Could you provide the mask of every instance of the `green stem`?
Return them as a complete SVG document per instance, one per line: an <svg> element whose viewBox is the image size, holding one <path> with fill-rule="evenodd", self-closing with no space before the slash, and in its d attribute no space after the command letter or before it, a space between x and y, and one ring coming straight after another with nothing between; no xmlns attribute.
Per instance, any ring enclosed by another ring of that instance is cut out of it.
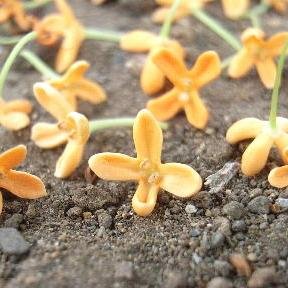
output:
<svg viewBox="0 0 288 288"><path fill-rule="evenodd" d="M283 48L280 57L278 61L277 68L275 83L273 89L271 100L271 104L269 120L271 128L276 130L277 126L276 122L277 116L278 107L279 91L281 86L281 82L282 74L287 54L288 46L288 42L287 40Z"/></svg>
<svg viewBox="0 0 288 288"><path fill-rule="evenodd" d="M86 36L86 39L90 39L95 40L112 42L116 42L116 43L120 41L122 36L122 33L111 31L106 31L96 30L92 28L86 28L85 32Z"/></svg>
<svg viewBox="0 0 288 288"><path fill-rule="evenodd" d="M38 1L32 0L28 2L24 2L23 5L24 9L27 10L32 10L38 8L47 4L53 1L54 0L44 0Z"/></svg>
<svg viewBox="0 0 288 288"><path fill-rule="evenodd" d="M2 67L0 74L0 98L3 97L3 91L5 82L9 72L16 58L25 45L32 41L32 40L36 39L37 35L37 33L33 31L34 32L31 32L22 37L20 41L15 45Z"/></svg>
<svg viewBox="0 0 288 288"><path fill-rule="evenodd" d="M259 28L260 30L261 26L261 22L259 16L254 14L251 14L249 17L251 21L252 25L254 28Z"/></svg>
<svg viewBox="0 0 288 288"><path fill-rule="evenodd" d="M176 12L182 0L174 0L173 4L170 9L169 13L167 15L163 24L160 32L160 36L164 38L168 38L171 30L171 26Z"/></svg>
<svg viewBox="0 0 288 288"><path fill-rule="evenodd" d="M221 68L222 70L228 67L234 57L234 55L230 56L229 57L224 59L221 63Z"/></svg>
<svg viewBox="0 0 288 288"><path fill-rule="evenodd" d="M59 78L60 76L55 72L43 61L34 53L32 51L26 50L24 50L19 54L27 61L46 78L50 79Z"/></svg>
<svg viewBox="0 0 288 288"><path fill-rule="evenodd" d="M22 38L22 36L0 36L0 45L14 45L18 43Z"/></svg>
<svg viewBox="0 0 288 288"><path fill-rule="evenodd" d="M269 5L265 2L267 1L261 1L261 3L253 8L243 15L243 18L247 18L251 20L253 27L257 28L261 28L261 25L259 16L260 16L268 11L269 7Z"/></svg>
<svg viewBox="0 0 288 288"><path fill-rule="evenodd" d="M132 127L134 123L135 118L116 118L112 119L94 120L92 120L89 122L90 126L90 132L92 133L96 131L103 130L108 128L127 127ZM162 129L166 129L168 128L168 124L166 123L160 122L162 123L159 123Z"/></svg>
<svg viewBox="0 0 288 288"><path fill-rule="evenodd" d="M192 9L191 11L194 17L196 18L219 36L228 44L237 51L241 49L242 47L240 43L236 37L230 32L225 29L219 22L214 19L209 15L207 13L200 9Z"/></svg>

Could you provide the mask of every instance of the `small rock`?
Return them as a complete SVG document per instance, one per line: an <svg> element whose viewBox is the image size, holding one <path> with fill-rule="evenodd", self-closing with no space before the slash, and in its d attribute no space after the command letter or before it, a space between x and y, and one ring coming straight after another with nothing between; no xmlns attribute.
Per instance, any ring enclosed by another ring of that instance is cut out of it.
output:
<svg viewBox="0 0 288 288"><path fill-rule="evenodd" d="M34 203L30 203L28 206L27 210L25 214L28 218L32 218L31 219L36 217L37 215L37 213Z"/></svg>
<svg viewBox="0 0 288 288"><path fill-rule="evenodd" d="M133 263L128 261L122 261L124 262L117 263L115 267L115 278L125 280L131 280L134 278L134 274Z"/></svg>
<svg viewBox="0 0 288 288"><path fill-rule="evenodd" d="M232 272L232 268L230 264L226 261L220 260L215 260L214 264L214 268L217 273L222 276L226 277Z"/></svg>
<svg viewBox="0 0 288 288"><path fill-rule="evenodd" d="M98 222L100 227L102 226L103 227L106 229L110 228L111 227L113 222L112 219L111 215L105 210L103 209L97 211Z"/></svg>
<svg viewBox="0 0 288 288"><path fill-rule="evenodd" d="M187 214L195 214L197 211L198 210L197 207L191 204L188 204L187 206L186 204L185 211Z"/></svg>
<svg viewBox="0 0 288 288"><path fill-rule="evenodd" d="M286 198L281 198L279 197L276 201L275 203L277 204L282 208L288 208L288 199Z"/></svg>
<svg viewBox="0 0 288 288"><path fill-rule="evenodd" d="M82 208L78 207L79 206L75 206L71 208L67 211L67 216L72 217L77 217L81 216L82 212Z"/></svg>
<svg viewBox="0 0 288 288"><path fill-rule="evenodd" d="M269 213L269 209L270 203L268 197L264 196L260 196L256 197L249 202L247 207L250 212L257 214L267 214Z"/></svg>
<svg viewBox="0 0 288 288"><path fill-rule="evenodd" d="M9 218L6 220L4 226L6 227L17 228L15 229L19 228L20 225L23 221L23 215L21 214L15 213L17 214L14 214Z"/></svg>
<svg viewBox="0 0 288 288"><path fill-rule="evenodd" d="M251 273L252 273L250 265L246 259L246 257L245 256L241 254L236 253L231 255L230 256L230 261L232 265L236 268L238 275L243 276L250 277Z"/></svg>
<svg viewBox="0 0 288 288"><path fill-rule="evenodd" d="M193 261L197 264L200 264L198 263L202 262L202 257L200 257L197 253L193 253L192 256Z"/></svg>
<svg viewBox="0 0 288 288"><path fill-rule="evenodd" d="M83 214L82 214L84 219L87 219L85 220L90 219L91 219L93 215L92 214L91 212L83 212Z"/></svg>
<svg viewBox="0 0 288 288"><path fill-rule="evenodd" d="M168 271L167 274L165 281L164 279L164 283L163 287L168 288L183 288L188 287L187 277L185 276L183 272L179 271Z"/></svg>
<svg viewBox="0 0 288 288"><path fill-rule="evenodd" d="M201 233L201 231L197 229L192 229L190 233L191 236L194 237L198 237Z"/></svg>
<svg viewBox="0 0 288 288"><path fill-rule="evenodd" d="M220 232L218 231L214 233L211 238L211 248L219 248L223 246L225 241L225 236Z"/></svg>
<svg viewBox="0 0 288 288"><path fill-rule="evenodd" d="M209 288L232 288L233 286L231 282L225 278L221 277L216 277L214 278L208 283L206 287Z"/></svg>
<svg viewBox="0 0 288 288"><path fill-rule="evenodd" d="M276 272L274 267L267 267L263 268L260 268L255 271L252 275L248 282L248 287L251 288L259 288L268 287L270 284L275 282L276 278Z"/></svg>
<svg viewBox="0 0 288 288"><path fill-rule="evenodd" d="M233 219L240 219L244 214L244 205L241 203L236 201L232 201L228 203L223 207L223 213L229 217Z"/></svg>
<svg viewBox="0 0 288 288"><path fill-rule="evenodd" d="M244 220L237 220L232 223L232 227L231 227L234 232L245 232L247 230L247 226Z"/></svg>
<svg viewBox="0 0 288 288"><path fill-rule="evenodd" d="M237 162L227 162L221 169L215 173L211 175L206 178L205 185L209 186L210 188L209 192L212 193L217 193L223 190L231 180L238 172L241 165Z"/></svg>
<svg viewBox="0 0 288 288"><path fill-rule="evenodd" d="M0 249L1 249L3 253L5 253L9 255L20 255L24 254L28 252L30 248L30 244L23 238L19 231L14 228L0 228Z"/></svg>

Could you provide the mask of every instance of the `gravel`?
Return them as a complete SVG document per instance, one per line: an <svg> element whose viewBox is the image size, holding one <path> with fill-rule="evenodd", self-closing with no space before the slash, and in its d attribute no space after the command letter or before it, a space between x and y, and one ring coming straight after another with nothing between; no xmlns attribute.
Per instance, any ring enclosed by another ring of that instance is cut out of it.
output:
<svg viewBox="0 0 288 288"><path fill-rule="evenodd" d="M220 277L216 277L214 278L207 284L207 288L232 288L233 286L231 282L232 281L227 280L226 278Z"/></svg>
<svg viewBox="0 0 288 288"><path fill-rule="evenodd" d="M260 268L255 271L252 275L248 282L248 287L251 288L259 288L270 287L270 284L274 283L276 279L276 272L274 267L263 267L265 268Z"/></svg>
<svg viewBox="0 0 288 288"><path fill-rule="evenodd" d="M264 196L260 196L256 197L249 202L247 207L250 212L257 214L268 214L269 212L270 201L269 201L268 197Z"/></svg>
<svg viewBox="0 0 288 288"><path fill-rule="evenodd" d="M245 210L244 209L244 205L241 203L236 201L232 201L228 203L223 207L223 213L229 217L229 218L234 219L241 219L244 214Z"/></svg>

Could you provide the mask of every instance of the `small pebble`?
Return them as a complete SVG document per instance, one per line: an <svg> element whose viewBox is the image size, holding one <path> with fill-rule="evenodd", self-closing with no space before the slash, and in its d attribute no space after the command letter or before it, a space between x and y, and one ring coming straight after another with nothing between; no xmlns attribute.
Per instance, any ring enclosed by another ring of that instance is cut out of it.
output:
<svg viewBox="0 0 288 288"><path fill-rule="evenodd" d="M110 228L112 225L113 221L111 216L106 210L102 209L98 211L97 210L97 215L98 221L100 228L101 226L104 227L106 229Z"/></svg>
<svg viewBox="0 0 288 288"><path fill-rule="evenodd" d="M244 212L244 205L241 203L236 201L232 201L228 203L223 207L223 213L229 217L233 219L239 219L243 216Z"/></svg>
<svg viewBox="0 0 288 288"><path fill-rule="evenodd" d="M91 219L92 217L92 213L90 212L83 212L83 214L82 214L84 219Z"/></svg>
<svg viewBox="0 0 288 288"><path fill-rule="evenodd" d="M237 232L245 232L247 230L247 226L244 220L234 220L236 221L232 222L232 227L231 225L232 231Z"/></svg>
<svg viewBox="0 0 288 288"><path fill-rule="evenodd" d="M263 268L260 268L255 271L254 272L248 282L248 287L251 288L257 288L270 287L269 285L275 282L276 278L276 272L274 267L267 267Z"/></svg>
<svg viewBox="0 0 288 288"><path fill-rule="evenodd" d="M219 248L223 246L225 241L225 236L220 232L216 232L212 235L211 240L211 247L214 248Z"/></svg>
<svg viewBox="0 0 288 288"><path fill-rule="evenodd" d="M179 271L168 271L167 274L165 281L164 279L164 283L163 287L168 288L183 288L188 287L187 277L185 276L183 272Z"/></svg>
<svg viewBox="0 0 288 288"><path fill-rule="evenodd" d="M201 231L197 229L192 229L190 233L191 236L194 237L198 237L201 233Z"/></svg>
<svg viewBox="0 0 288 288"><path fill-rule="evenodd" d="M268 214L269 212L270 201L269 201L268 197L264 196L260 196L256 197L249 202L247 207L250 212L257 214Z"/></svg>
<svg viewBox="0 0 288 288"><path fill-rule="evenodd" d="M282 208L288 208L288 199L286 198L281 198L279 197L276 201L275 203L277 204Z"/></svg>
<svg viewBox="0 0 288 288"><path fill-rule="evenodd" d="M232 288L233 286L231 282L227 279L222 277L217 277L213 278L207 285L206 288Z"/></svg>
<svg viewBox="0 0 288 288"><path fill-rule="evenodd" d="M31 219L36 217L37 215L37 213L34 203L30 203L32 204L29 204L27 210L25 214L28 218L32 218Z"/></svg>
<svg viewBox="0 0 288 288"><path fill-rule="evenodd" d="M116 264L115 269L115 278L121 279L124 280L132 280L134 277L134 272L133 263L129 261L123 261L121 262Z"/></svg>
<svg viewBox="0 0 288 288"><path fill-rule="evenodd" d="M67 211L67 216L72 217L77 217L81 216L82 212L82 208L78 207L79 206L75 206L71 208Z"/></svg>
<svg viewBox="0 0 288 288"><path fill-rule="evenodd" d="M23 215L21 214L16 213L11 216L11 217L6 220L4 226L6 227L17 228L15 229L19 228L20 225L23 221Z"/></svg>
<svg viewBox="0 0 288 288"><path fill-rule="evenodd" d="M195 214L197 211L198 210L197 207L191 204L188 204L187 206L186 204L185 211L188 215L189 214Z"/></svg>

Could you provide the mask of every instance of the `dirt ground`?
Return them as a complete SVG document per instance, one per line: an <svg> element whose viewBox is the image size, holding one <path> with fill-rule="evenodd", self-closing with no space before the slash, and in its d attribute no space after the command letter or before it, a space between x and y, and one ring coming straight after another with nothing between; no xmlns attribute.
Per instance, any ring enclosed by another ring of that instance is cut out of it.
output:
<svg viewBox="0 0 288 288"><path fill-rule="evenodd" d="M288 199L288 190L275 189L268 184L267 177L270 168L280 163L276 153L272 153L266 168L258 177L248 178L237 172L228 184L217 193L212 193L212 187L205 185L195 198L183 201L161 191L155 211L149 218L140 218L131 211L131 199L135 190L134 183L119 183L107 182L97 179L93 185L86 182L83 176L89 156L99 152L109 151L135 155L130 128L112 129L91 136L81 167L67 180L63 181L53 177L55 163L63 148L45 151L36 147L30 139L30 127L14 134L0 127L1 151L23 142L27 145L29 154L26 163L20 168L41 177L46 185L49 197L34 201L23 201L5 193L4 208L0 221L1 226L15 225L31 246L29 253L20 257L6 255L0 252L0 287L12 288L21 287L143 287L205 287L210 280L216 277L222 277L222 285L213 287L247 287L247 277L238 275L228 257L234 253L242 253L249 259L252 270L257 271L265 267L270 269L264 287L288 287L288 213L273 213L272 205L279 197ZM171 161L185 163L195 168L204 179L220 170L227 162L239 161L241 154L247 143L233 147L225 142L225 132L233 122L241 118L251 116L268 119L270 91L264 89L255 71L240 80L231 80L225 74L202 90L202 94L211 112L209 124L205 131L196 130L188 124L182 113L170 122L170 127L164 134L163 162ZM103 85L108 93L108 102L96 106L81 102L80 111L90 118L135 116L138 111L144 107L148 97L141 92L139 81L140 64L144 61L145 55L124 53L118 49L117 44L85 41L79 59L86 59L93 65L88 75ZM84 25L121 31L128 31L136 28L147 29L157 32L159 28L152 24L149 17L155 6L151 0L122 1L96 7L83 0L72 0L72 5ZM172 35L186 47L188 63L192 64L200 53L206 50L216 50L223 59L235 52L224 42L195 19L189 17L174 25ZM42 120L53 121L34 101L31 88L33 83L40 80L40 75L20 58L10 74L5 91L5 99L24 97L35 103L31 119L33 123ZM288 28L286 17L271 11L262 19L268 35ZM238 36L250 22L244 20L236 23L226 20L220 20ZM284 81L281 97L281 116L287 116L287 81ZM218 3L207 5L207 11L219 19L223 19L222 11ZM30 46L52 63L53 55L46 56L48 52L34 45ZM0 55L2 64L8 50L3 47ZM188 214L190 205L195 205L197 212ZM16 213L19 221L11 221Z"/></svg>

